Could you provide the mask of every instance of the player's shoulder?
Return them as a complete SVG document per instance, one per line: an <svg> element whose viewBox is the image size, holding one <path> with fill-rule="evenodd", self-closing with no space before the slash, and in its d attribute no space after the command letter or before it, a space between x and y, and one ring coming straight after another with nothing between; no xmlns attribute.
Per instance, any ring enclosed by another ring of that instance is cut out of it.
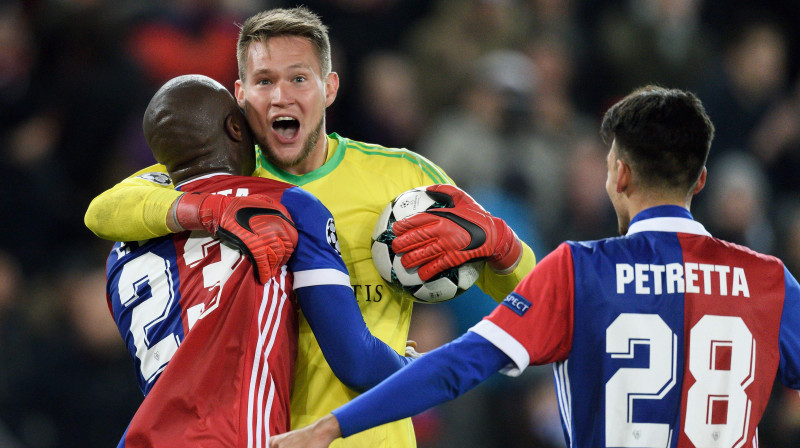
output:
<svg viewBox="0 0 800 448"><path fill-rule="evenodd" d="M299 187L287 183L288 187L283 190L283 201L290 201L291 203L303 206L316 206L317 204L321 205L321 201L311 193Z"/></svg>
<svg viewBox="0 0 800 448"><path fill-rule="evenodd" d="M393 172L400 170L405 170L409 172L419 172L430 178L435 183L453 183L444 171L434 163L420 154L409 149L388 147L377 144L358 141L346 138L334 133L330 136L339 141L339 148L344 150L344 156L348 162L362 165L374 172L389 169Z"/></svg>
<svg viewBox="0 0 800 448"><path fill-rule="evenodd" d="M570 258L574 263L583 265L587 263L594 265L598 263L617 261L624 258L632 253L640 253L640 244L629 240L630 238L623 236L617 236L591 240L568 240L563 242L559 247L561 257Z"/></svg>
<svg viewBox="0 0 800 448"><path fill-rule="evenodd" d="M281 202L289 211L295 219L300 215L308 216L309 215L323 215L327 217L331 215L330 211L327 208L318 198L311 193L297 186L290 185L283 192Z"/></svg>
<svg viewBox="0 0 800 448"><path fill-rule="evenodd" d="M610 238L605 238L593 240L569 240L562 242L559 248L575 253L580 252L594 253L603 250L609 246L613 246L625 243L623 237L608 237Z"/></svg>
<svg viewBox="0 0 800 448"><path fill-rule="evenodd" d="M267 195L275 198L279 198L287 191L296 187L295 185L276 179L252 176L230 175L220 175L209 179L209 182L203 186L207 188L211 185L225 187L237 187L231 189L237 196L257 194Z"/></svg>
<svg viewBox="0 0 800 448"><path fill-rule="evenodd" d="M154 184L163 187L172 187L172 180L166 171L165 165L155 164L140 170L132 174L121 182L123 184L131 184L150 185Z"/></svg>
<svg viewBox="0 0 800 448"><path fill-rule="evenodd" d="M288 209L292 214L305 212L318 212L322 210L327 211L327 209L315 195L295 185L282 181L269 178L265 178L242 176L235 176L239 185L245 185L250 186L249 194L266 194L277 200Z"/></svg>
<svg viewBox="0 0 800 448"><path fill-rule="evenodd" d="M759 252L746 246L717 238L711 237L706 237L709 243L699 249L704 255L710 256L714 256L718 259L723 260L723 264L727 264L745 269L748 272L758 272L759 274L754 276L760 280L775 279L780 279L789 280L792 276L781 259L775 256Z"/></svg>
<svg viewBox="0 0 800 448"><path fill-rule="evenodd" d="M746 246L721 239L712 237L708 237L708 240L722 249L730 251L733 255L733 258L737 258L749 259L766 263L773 263L783 265L783 262L776 256L761 253Z"/></svg>
<svg viewBox="0 0 800 448"><path fill-rule="evenodd" d="M170 253L176 239L188 237L189 232L182 232L177 234L173 234L152 238L154 239L139 241L119 241L115 242L110 251L106 261L107 273L119 271L126 262L151 252L158 255L162 255L165 253Z"/></svg>
<svg viewBox="0 0 800 448"><path fill-rule="evenodd" d="M204 184L193 185L194 189L212 190L218 193L237 196L265 195L279 202L288 208L312 208L321 206L320 202L315 196L295 185L276 179L251 176L227 175L219 175L208 178Z"/></svg>

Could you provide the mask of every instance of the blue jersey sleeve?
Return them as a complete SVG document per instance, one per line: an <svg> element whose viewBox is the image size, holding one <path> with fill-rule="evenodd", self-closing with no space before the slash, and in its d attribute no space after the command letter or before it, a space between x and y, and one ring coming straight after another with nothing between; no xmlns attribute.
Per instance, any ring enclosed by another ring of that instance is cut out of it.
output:
<svg viewBox="0 0 800 448"><path fill-rule="evenodd" d="M382 341L371 334L358 307L353 291L348 287L326 285L304 287L296 291L299 305L304 314L327 361L335 375L346 385L353 390L361 392L375 385L411 361L411 359L400 355Z"/></svg>
<svg viewBox="0 0 800 448"><path fill-rule="evenodd" d="M344 438L372 427L415 415L429 408L455 398L468 391L511 362L510 358L493 344L476 333L468 332L465 335L421 357L407 367L390 376L387 380L341 407L333 411L340 425Z"/></svg>
<svg viewBox="0 0 800 448"><path fill-rule="evenodd" d="M330 212L318 199L309 193L297 187L285 190L281 202L289 211L298 232L298 241L293 254L287 264L289 269L293 272L295 289L317 285L337 285L350 286L348 271L341 257L334 221Z"/></svg>
<svg viewBox="0 0 800 448"><path fill-rule="evenodd" d="M294 287L300 308L303 312L327 361L335 375L346 385L355 391L363 391L373 386L408 363L410 359L403 357L369 332L359 308L349 280L349 276L340 252L333 217L320 201L309 193L298 188L291 188L285 192L281 202L289 210L298 232L298 245L288 264L294 275Z"/></svg>
<svg viewBox="0 0 800 448"><path fill-rule="evenodd" d="M785 295L779 335L780 359L778 377L783 384L794 389L800 389L800 286L797 281L784 266L785 276Z"/></svg>

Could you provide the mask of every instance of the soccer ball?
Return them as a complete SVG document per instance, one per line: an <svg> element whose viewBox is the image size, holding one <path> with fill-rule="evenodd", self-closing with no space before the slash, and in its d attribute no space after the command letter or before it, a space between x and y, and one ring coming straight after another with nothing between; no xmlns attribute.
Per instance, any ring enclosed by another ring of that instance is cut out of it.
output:
<svg viewBox="0 0 800 448"><path fill-rule="evenodd" d="M396 289L408 292L412 300L422 303L437 303L449 300L464 292L476 282L485 261L470 261L440 273L425 282L421 280L417 272L417 268L405 269L401 263L402 256L392 252L391 244L395 237L392 227L394 222L430 209L446 207L446 205L437 201L429 195L424 187L418 187L401 194L388 204L378 218L373 230L371 251L373 263L384 280Z"/></svg>

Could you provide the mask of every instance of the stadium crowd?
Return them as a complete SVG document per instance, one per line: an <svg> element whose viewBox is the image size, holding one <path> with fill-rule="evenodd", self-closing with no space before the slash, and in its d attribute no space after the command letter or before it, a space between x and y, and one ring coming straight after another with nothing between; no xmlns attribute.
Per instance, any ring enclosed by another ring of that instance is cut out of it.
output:
<svg viewBox="0 0 800 448"><path fill-rule="evenodd" d="M650 83L692 90L702 99L717 129L709 163L709 184L693 203L695 215L713 235L783 258L792 272L800 272L800 112L800 3L777 0L305 0L330 27L335 69L341 76L340 96L328 112L328 128L358 140L412 149L433 160L489 210L507 220L540 258L562 241L601 238L616 232L616 217L602 191L606 149L597 134L602 112L634 87ZM98 239L83 224L83 215L92 197L154 160L141 132L141 115L157 87L174 76L191 73L207 74L232 89L236 76L235 46L239 24L253 11L298 3L278 0L145 0L0 0L0 173L2 212L0 239L0 446L9 448L102 447L115 445L141 400L125 349L105 303L105 260L112 243ZM560 447L563 443L549 367L529 369L522 379L497 378L455 401L415 417L419 447ZM445 305L416 306L411 337L424 352L462 333L493 307L493 302L474 289ZM760 431L762 448L800 446L800 397L777 386Z"/></svg>

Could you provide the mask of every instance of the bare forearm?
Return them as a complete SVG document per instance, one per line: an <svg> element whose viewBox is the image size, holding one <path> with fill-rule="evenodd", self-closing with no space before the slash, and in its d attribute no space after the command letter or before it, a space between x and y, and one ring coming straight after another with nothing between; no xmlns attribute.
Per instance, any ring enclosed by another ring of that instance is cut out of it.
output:
<svg viewBox="0 0 800 448"><path fill-rule="evenodd" d="M269 448L327 448L333 441L342 436L338 421L334 415L329 414L313 424L302 429L269 438Z"/></svg>

